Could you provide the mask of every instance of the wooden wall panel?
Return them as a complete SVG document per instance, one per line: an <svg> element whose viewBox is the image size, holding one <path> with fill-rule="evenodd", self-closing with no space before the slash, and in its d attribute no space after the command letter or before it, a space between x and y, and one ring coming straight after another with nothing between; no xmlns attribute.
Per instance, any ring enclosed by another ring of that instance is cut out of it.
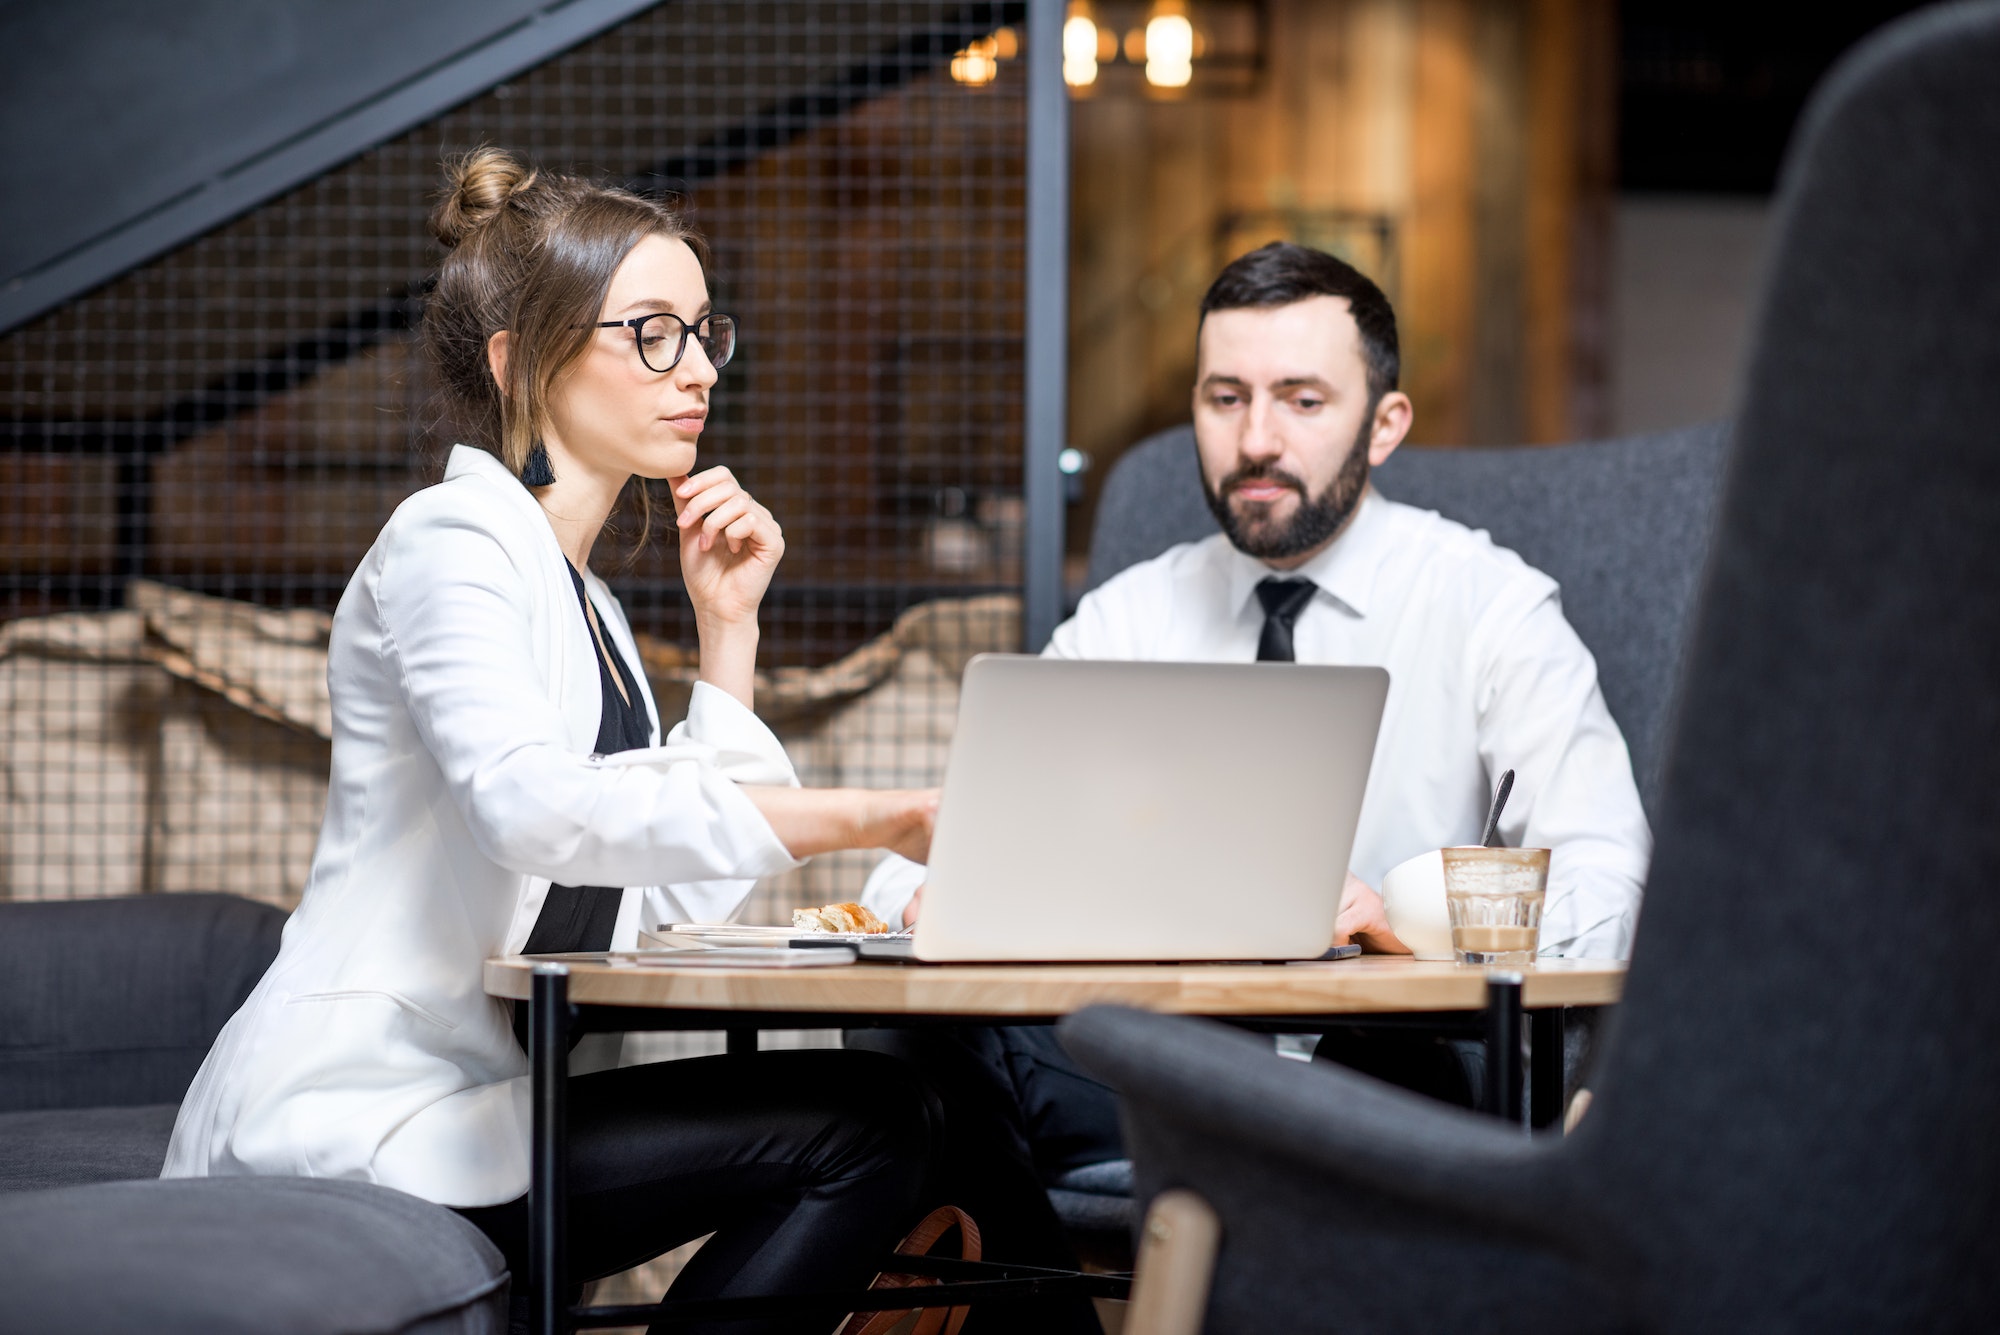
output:
<svg viewBox="0 0 2000 1335"><path fill-rule="evenodd" d="M1525 317L1524 422L1528 438L1538 441L1562 440L1569 434L1571 411L1569 388L1575 332L1572 319L1573 282L1570 255L1577 223L1580 176L1576 163L1581 92L1578 6L1589 0L1528 0L1527 109L1528 120Z"/></svg>
<svg viewBox="0 0 2000 1335"><path fill-rule="evenodd" d="M1522 440L1524 348L1528 333L1524 318L1525 230L1529 190L1527 175L1527 99L1522 0L1488 0L1475 6L1473 20L1473 173L1474 223L1473 300L1467 419L1463 444L1507 444Z"/></svg>
<svg viewBox="0 0 2000 1335"><path fill-rule="evenodd" d="M1464 443L1471 424L1470 382L1477 251L1474 201L1476 78L1474 68L1474 0L1419 0L1417 7L1411 155L1412 190L1402 229L1403 283L1399 317L1404 353L1404 384L1416 406L1413 443Z"/></svg>
<svg viewBox="0 0 2000 1335"><path fill-rule="evenodd" d="M1110 80L1074 104L1071 442L1096 456L1096 475L1134 439L1186 418L1194 310L1212 274L1235 253L1273 237L1381 216L1394 234L1387 255L1358 245L1349 254L1386 288L1397 305L1417 443L1479 444L1574 438L1602 424L1604 252L1608 234L1613 63L1611 0L1269 0L1267 69L1248 95L1153 99ZM1088 502L1070 527L1078 548L1088 538Z"/></svg>
<svg viewBox="0 0 2000 1335"><path fill-rule="evenodd" d="M1528 0L1526 17L1527 131L1526 189L1524 438L1542 443L1580 438L1603 432L1608 424L1607 286L1615 144L1614 13L1610 0Z"/></svg>

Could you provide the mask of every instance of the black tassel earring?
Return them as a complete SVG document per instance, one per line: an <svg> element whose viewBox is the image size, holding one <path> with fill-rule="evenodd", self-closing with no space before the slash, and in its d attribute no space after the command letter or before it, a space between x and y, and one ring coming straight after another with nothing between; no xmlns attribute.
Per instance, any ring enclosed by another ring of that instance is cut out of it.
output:
<svg viewBox="0 0 2000 1335"><path fill-rule="evenodd" d="M524 485L531 488L545 487L553 484L556 480L548 454L544 446L538 442L529 453L520 476Z"/></svg>

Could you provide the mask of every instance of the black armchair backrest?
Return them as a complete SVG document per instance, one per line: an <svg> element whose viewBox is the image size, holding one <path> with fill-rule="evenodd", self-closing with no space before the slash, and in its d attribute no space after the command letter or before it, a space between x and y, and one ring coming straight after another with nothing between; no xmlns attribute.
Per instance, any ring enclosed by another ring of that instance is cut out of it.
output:
<svg viewBox="0 0 2000 1335"><path fill-rule="evenodd" d="M96 900L0 903L0 1111L179 1102L222 1026L253 989L275 956L286 915L276 908L227 894L165 894Z"/></svg>
<svg viewBox="0 0 2000 1335"><path fill-rule="evenodd" d="M1661 1330L1878 1328L1861 1295L1956 1293L1970 1304L1944 1325L1990 1324L2000 1285L2000 795L2000 5L1932 8L1897 24L1834 72L1814 100L1790 158L1734 447L1672 731L1638 951L1592 1111L1571 1143L1578 1196L1628 1229Z"/></svg>
<svg viewBox="0 0 2000 1335"><path fill-rule="evenodd" d="M1726 431L1718 424L1659 435L1563 446L1484 449L1405 448L1393 456L1373 478L1382 494L1489 532L1495 541L1559 581L1568 618L1597 660L1603 694L1628 743L1642 796L1651 810L1657 795L1667 715L1719 492ZM1106 480L1092 537L1089 586L1181 542L1199 539L1217 530L1201 491L1191 427L1183 426L1150 438L1125 453Z"/></svg>

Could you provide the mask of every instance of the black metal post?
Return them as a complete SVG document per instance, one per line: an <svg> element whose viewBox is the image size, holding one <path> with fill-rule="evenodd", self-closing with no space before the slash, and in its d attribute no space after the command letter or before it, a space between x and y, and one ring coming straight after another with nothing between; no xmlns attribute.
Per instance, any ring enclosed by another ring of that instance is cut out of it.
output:
<svg viewBox="0 0 2000 1335"><path fill-rule="evenodd" d="M749 1053L754 1054L760 1050L760 1030L756 1028L732 1027L725 1030L727 1054L732 1056Z"/></svg>
<svg viewBox="0 0 2000 1335"><path fill-rule="evenodd" d="M1562 1118L1565 1077L1565 1007L1548 1007L1529 1012L1530 1053L1529 1080L1530 1124L1535 1130L1558 1124Z"/></svg>
<svg viewBox="0 0 2000 1335"><path fill-rule="evenodd" d="M557 964L540 964L533 971L529 1018L532 1117L531 1170L529 1197L531 1328L535 1335L563 1335L568 1328L566 1245L566 1092L571 1016L567 993L567 967Z"/></svg>
<svg viewBox="0 0 2000 1335"><path fill-rule="evenodd" d="M1526 1031L1522 1005L1524 976L1517 972L1492 972L1487 976L1486 1038L1486 1101L1489 1109L1506 1120L1525 1124L1524 1077Z"/></svg>
<svg viewBox="0 0 2000 1335"><path fill-rule="evenodd" d="M1068 89L1062 74L1062 35L1066 14L1065 0L1028 0L1026 21L1027 111L1026 309L1033 317L1025 339L1023 605L1023 649L1039 653L1063 615L1064 481L1057 462L1066 444L1066 372L1070 147Z"/></svg>

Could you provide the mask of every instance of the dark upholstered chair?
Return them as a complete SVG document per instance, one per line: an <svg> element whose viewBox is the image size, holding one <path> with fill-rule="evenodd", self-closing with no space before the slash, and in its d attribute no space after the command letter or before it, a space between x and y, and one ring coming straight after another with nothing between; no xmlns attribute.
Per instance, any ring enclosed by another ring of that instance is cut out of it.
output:
<svg viewBox="0 0 2000 1335"><path fill-rule="evenodd" d="M1712 525L1726 439L1722 425L1707 425L1652 436L1549 447L1403 449L1374 475L1383 494L1480 528L1561 583L1566 614L1596 658L1604 695L1628 742L1643 800L1654 803L1669 700L1684 648L1693 597ZM1199 540L1218 531L1204 498L1190 425L1155 434L1124 452L1105 481L1092 533L1087 589L1178 543ZM1073 1171L1050 1191L1052 1202L1080 1251L1095 1260L1121 1257L1135 1217L1129 1162L1118 1161ZM1576 1056L1582 1057L1584 1032L1577 1030Z"/></svg>
<svg viewBox="0 0 2000 1335"><path fill-rule="evenodd" d="M277 1178L159 1181L179 1101L220 1029L260 980L276 953L285 915L274 908L227 895L180 894L63 902L0 903L0 1335L63 1329L98 1332L370 1332L433 1335L502 1331L506 1326L507 1272L499 1253L477 1229L442 1207L372 1184Z"/></svg>
<svg viewBox="0 0 2000 1335"><path fill-rule="evenodd" d="M220 1029L253 989L276 954L285 916L280 910L230 895L188 894L80 901L0 903L0 1191L158 1176L180 1101Z"/></svg>
<svg viewBox="0 0 2000 1335"><path fill-rule="evenodd" d="M1133 1169L1129 1158L1086 1165L1062 1174L1047 1193L1072 1248L1084 1265L1112 1271L1130 1271L1133 1262L1132 1239L1138 1214L1133 1195Z"/></svg>
<svg viewBox="0 0 2000 1335"><path fill-rule="evenodd" d="M1561 584L1565 613L1596 659L1606 702L1625 735L1643 798L1650 812L1657 795L1667 709L1684 648L1689 616L1713 521L1726 437L1723 426L1709 425L1643 437L1549 447L1403 448L1373 475L1376 488L1387 497L1438 512L1491 536ZM1092 588L1131 565L1217 531L1202 491L1191 425L1151 436L1122 455L1105 482L1092 535L1088 584Z"/></svg>
<svg viewBox="0 0 2000 1335"><path fill-rule="evenodd" d="M55 1331L157 1335L346 1335L355 1331L402 1335L499 1335L507 1329L507 1273L496 1249L478 1230L449 1210L400 1192L367 1183L287 1178L223 1178L116 1182L0 1196L0 1335L41 1335Z"/></svg>
<svg viewBox="0 0 2000 1335"><path fill-rule="evenodd" d="M1217 1027L1124 1011L1087 1011L1066 1022L1064 1040L1085 1066L1121 1089L1141 1193L1192 1188L1220 1214L1222 1239L1205 1325L1210 1331L1967 1331L1992 1329L2000 1300L2000 990L1992 978L2000 947L2000 205L2000 5L1932 8L1895 24L1838 67L1809 110L1785 178L1770 274L1668 751L1647 903L1626 994L1592 1082L1596 1100L1574 1135L1533 1139L1328 1066L1278 1062L1262 1043Z"/></svg>

